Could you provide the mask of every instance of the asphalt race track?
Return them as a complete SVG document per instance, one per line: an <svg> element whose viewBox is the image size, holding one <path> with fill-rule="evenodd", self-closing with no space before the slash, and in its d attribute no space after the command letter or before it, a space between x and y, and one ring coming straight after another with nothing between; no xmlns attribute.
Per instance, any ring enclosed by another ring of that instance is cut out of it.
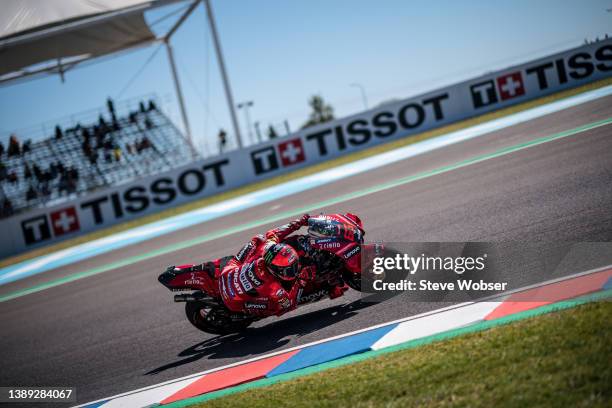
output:
<svg viewBox="0 0 612 408"><path fill-rule="evenodd" d="M76 386L79 404L246 359L441 307L448 303L408 303L398 297L379 304L359 303L359 294L351 291L344 298L308 305L279 319L270 319L258 322L244 334L220 338L197 331L185 319L182 305L172 303L172 294L157 282L156 277L167 265L196 262L233 253L254 234L263 231L266 227L239 233L15 299L0 304L2 335L0 339L0 383L4 386ZM388 241L612 241L612 124L542 144L474 164L318 210L324 212L356 212L364 221L368 239ZM0 287L1 295L117 260L281 212L301 207L399 178L438 168L583 125L612 117L612 97L606 97L474 139L292 196L276 204L269 204L193 227Z"/></svg>

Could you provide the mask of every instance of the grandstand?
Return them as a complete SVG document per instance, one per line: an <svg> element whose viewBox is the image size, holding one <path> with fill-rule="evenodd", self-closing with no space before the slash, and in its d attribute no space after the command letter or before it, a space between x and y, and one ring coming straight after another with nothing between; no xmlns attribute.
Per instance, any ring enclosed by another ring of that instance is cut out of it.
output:
<svg viewBox="0 0 612 408"><path fill-rule="evenodd" d="M123 116L116 112L112 100L107 101L107 110L104 114L100 113L97 120L90 113L88 122L78 122L74 125L74 119L57 125L53 134L37 139L29 134L12 135L9 144L0 146L0 217L3 218L28 209L57 204L69 198L88 193L103 187L125 183L137 178L169 170L199 158L198 154L154 101L150 100L132 104L132 109L124 109Z"/></svg>

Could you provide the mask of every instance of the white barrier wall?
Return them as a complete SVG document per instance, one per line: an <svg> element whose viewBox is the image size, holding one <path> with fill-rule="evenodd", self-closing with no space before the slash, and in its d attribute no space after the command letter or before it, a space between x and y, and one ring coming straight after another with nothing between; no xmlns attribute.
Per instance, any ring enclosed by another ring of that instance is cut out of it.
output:
<svg viewBox="0 0 612 408"><path fill-rule="evenodd" d="M528 63L512 67L425 94L303 130L288 136L242 150L195 162L180 168L93 193L85 197L66 202L55 207L35 210L0 221L0 230L6 232L0 236L0 256L4 257L73 237L187 202L271 177L382 143L405 137L447 124L611 76L612 72L612 39L586 45Z"/></svg>

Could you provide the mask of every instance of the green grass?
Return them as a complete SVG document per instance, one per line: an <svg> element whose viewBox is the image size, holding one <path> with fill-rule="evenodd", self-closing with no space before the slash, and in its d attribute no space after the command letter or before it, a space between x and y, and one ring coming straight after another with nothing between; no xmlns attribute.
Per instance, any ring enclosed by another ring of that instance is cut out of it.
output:
<svg viewBox="0 0 612 408"><path fill-rule="evenodd" d="M514 407L551 406L567 407L586 406L612 406L612 323L612 302L600 301L523 320L494 328L415 348L390 353L356 363L335 368L268 386L215 399L193 406L200 408L231 407L354 407L433 407L458 406L481 407L504 406Z"/></svg>
<svg viewBox="0 0 612 408"><path fill-rule="evenodd" d="M263 181L251 184L219 194L174 207L146 216L119 224L87 234L0 260L0 268L97 239L166 218L220 202L284 182L368 157L438 136L523 111L538 106L612 84L612 77L586 85L568 90L469 119L383 144L314 165Z"/></svg>

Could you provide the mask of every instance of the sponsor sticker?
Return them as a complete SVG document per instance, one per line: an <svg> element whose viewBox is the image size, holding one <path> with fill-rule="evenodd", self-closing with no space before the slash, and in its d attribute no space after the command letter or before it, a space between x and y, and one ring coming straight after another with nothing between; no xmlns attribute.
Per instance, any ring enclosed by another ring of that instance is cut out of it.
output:
<svg viewBox="0 0 612 408"><path fill-rule="evenodd" d="M244 309L249 309L264 310L268 308L267 303L257 302L245 302L244 307L246 308Z"/></svg>
<svg viewBox="0 0 612 408"><path fill-rule="evenodd" d="M280 305L282 309L287 309L289 308L291 304L289 299L285 297L279 301L279 305Z"/></svg>
<svg viewBox="0 0 612 408"><path fill-rule="evenodd" d="M344 254L344 258L347 259L349 259L359 253L360 253L361 247L360 245L356 246L352 249L346 253Z"/></svg>

